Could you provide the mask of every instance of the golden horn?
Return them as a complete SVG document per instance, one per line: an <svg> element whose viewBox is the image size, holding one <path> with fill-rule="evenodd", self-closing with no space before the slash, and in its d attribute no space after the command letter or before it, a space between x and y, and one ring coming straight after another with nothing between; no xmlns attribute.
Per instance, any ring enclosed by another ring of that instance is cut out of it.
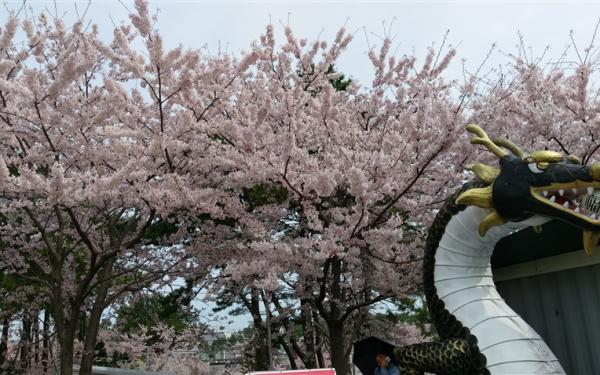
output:
<svg viewBox="0 0 600 375"><path fill-rule="evenodd" d="M535 151L528 155L529 156L539 163L540 162L547 162L552 163L559 162L563 160L564 160L564 156L561 153L549 150L542 150L538 151Z"/></svg>
<svg viewBox="0 0 600 375"><path fill-rule="evenodd" d="M461 205L470 205L479 207L484 208L493 208L492 195L492 188L493 184L483 188L472 188L465 191L459 195L455 202Z"/></svg>
<svg viewBox="0 0 600 375"><path fill-rule="evenodd" d="M590 172L593 179L593 180L598 181L600 181L600 162L595 162L590 168Z"/></svg>
<svg viewBox="0 0 600 375"><path fill-rule="evenodd" d="M479 226L479 233L482 237L486 234L489 229L495 226L501 225L505 223L505 220L499 215L497 211L494 210L484 218L481 222Z"/></svg>
<svg viewBox="0 0 600 375"><path fill-rule="evenodd" d="M584 230L583 233L583 241L584 249L587 255L590 256L592 255L597 246L598 241L600 238L600 233L598 232L594 232L590 230Z"/></svg>
<svg viewBox="0 0 600 375"><path fill-rule="evenodd" d="M483 130L481 127L475 124L470 124L466 126L466 130L476 135L478 137L474 137L470 140L472 144L478 144L483 145L491 152L498 157L502 158L508 155L508 152L502 149L495 144L494 143Z"/></svg>
<svg viewBox="0 0 600 375"><path fill-rule="evenodd" d="M582 164L582 160L578 157L574 155L568 155L567 158L569 159L573 162L577 164Z"/></svg>
<svg viewBox="0 0 600 375"><path fill-rule="evenodd" d="M488 166L484 164L480 163L476 163L474 164L468 164L465 168L471 171L481 180L487 183L492 183L497 177L500 173L500 169Z"/></svg>
<svg viewBox="0 0 600 375"><path fill-rule="evenodd" d="M519 147L507 138L493 138L492 140L494 144L507 149L513 153L513 154L518 157L522 159L525 154Z"/></svg>

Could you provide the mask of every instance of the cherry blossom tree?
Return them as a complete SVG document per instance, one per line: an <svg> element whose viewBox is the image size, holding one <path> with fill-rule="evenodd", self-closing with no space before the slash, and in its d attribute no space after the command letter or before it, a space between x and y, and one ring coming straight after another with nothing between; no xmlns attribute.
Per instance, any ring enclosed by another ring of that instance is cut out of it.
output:
<svg viewBox="0 0 600 375"><path fill-rule="evenodd" d="M552 149L578 157L587 165L600 157L600 143L599 122L600 100L598 96L597 77L600 56L593 43L582 49L573 42L562 55L554 59L548 58L545 54L534 59L527 54L523 38L521 37L518 52L511 56L511 61L500 69L493 69L487 80L481 80L477 89L477 99L472 102L471 111L472 121L480 124L498 136L509 137L524 150ZM575 60L570 60L568 56L570 51L575 55ZM597 38L594 33L591 43Z"/></svg>
<svg viewBox="0 0 600 375"><path fill-rule="evenodd" d="M240 256L229 261L224 270L225 283L252 280L251 286L266 291L267 305L274 304L274 316L295 307L311 326L323 322L333 365L340 374L348 374L351 343L346 323L362 308L395 296L402 297L415 292L420 280L420 242L423 229L429 219L433 201L441 200L460 174L460 160L446 158L464 125L466 104L471 93L467 88L455 95L460 87L443 79L441 75L455 54L451 48L445 53L431 50L421 66L413 56L395 57L390 54L391 41L385 38L380 49L368 53L376 76L370 86L361 86L353 81L340 91L330 82L342 78L331 69L352 38L342 29L332 42L298 40L289 28L285 29L286 40L278 47L271 25L251 51L257 58L256 64L241 77L235 101L227 110L228 117L221 122L223 136L230 146L228 155L241 169L231 177L240 189L258 186L273 191L285 190L285 199L247 208L264 224L254 233L264 233L261 239L248 241L239 250ZM292 306L277 306L276 299L282 288L296 296ZM314 347L314 340L305 338L307 347Z"/></svg>
<svg viewBox="0 0 600 375"><path fill-rule="evenodd" d="M104 309L122 293L138 290L150 284L164 283L189 272L192 263L189 253L211 245L201 239L225 234L218 222L228 217L227 210L238 211L239 199L220 188L221 164L217 155L222 145L207 134L205 122L211 118L209 109L218 105L204 102L207 95L231 96L228 87L251 62L251 57L240 62L226 56L202 59L198 51L185 50L181 47L166 51L144 1L138 1L130 23L115 28L113 41L107 44L99 39L97 26L86 26L82 20L68 27L58 18L42 13L33 21L10 15L0 36L0 198L2 250L1 257L2 270L39 287L40 294L46 299L58 340L60 374L72 374L76 336L82 341L81 374L90 374L99 323ZM18 29L24 34L24 41L17 40ZM134 43L142 44L143 52L133 47ZM85 322L85 330L79 331L81 319Z"/></svg>

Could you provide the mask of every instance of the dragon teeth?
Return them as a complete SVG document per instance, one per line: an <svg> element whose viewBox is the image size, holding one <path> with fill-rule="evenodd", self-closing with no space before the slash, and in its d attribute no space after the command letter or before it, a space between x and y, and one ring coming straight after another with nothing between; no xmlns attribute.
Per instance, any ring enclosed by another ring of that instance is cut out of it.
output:
<svg viewBox="0 0 600 375"><path fill-rule="evenodd" d="M573 210L577 213L580 213L581 211L582 210L578 207L577 207Z"/></svg>
<svg viewBox="0 0 600 375"><path fill-rule="evenodd" d="M562 206L566 208L569 208L569 202L567 201L565 201Z"/></svg>
<svg viewBox="0 0 600 375"><path fill-rule="evenodd" d="M576 194L578 193L578 189L576 188L572 188L572 192Z"/></svg>
<svg viewBox="0 0 600 375"><path fill-rule="evenodd" d="M559 195L562 196L564 195L564 190L562 189L559 190Z"/></svg>
<svg viewBox="0 0 600 375"><path fill-rule="evenodd" d="M594 188L592 187L587 187L587 193L589 194L593 194L594 192Z"/></svg>
<svg viewBox="0 0 600 375"><path fill-rule="evenodd" d="M542 193L544 197L547 197L548 195L548 191L543 191Z"/></svg>
<svg viewBox="0 0 600 375"><path fill-rule="evenodd" d="M552 202L555 202L556 199L555 196L551 196L549 200Z"/></svg>

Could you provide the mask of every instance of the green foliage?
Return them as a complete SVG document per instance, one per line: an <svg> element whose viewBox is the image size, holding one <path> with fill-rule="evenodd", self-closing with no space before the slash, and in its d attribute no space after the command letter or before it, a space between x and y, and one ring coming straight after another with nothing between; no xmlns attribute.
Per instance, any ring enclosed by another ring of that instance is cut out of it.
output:
<svg viewBox="0 0 600 375"><path fill-rule="evenodd" d="M191 283L183 287L179 288L168 294L163 296L156 294L149 295L147 294L143 295L130 304L124 304L117 309L117 320L116 325L122 332L129 333L139 331L140 326L145 326L153 337L153 340L157 340L155 329L159 323L165 324L174 329L176 333L182 332L197 322L200 313L191 306L192 294Z"/></svg>
<svg viewBox="0 0 600 375"><path fill-rule="evenodd" d="M196 218L202 222L211 222L217 225L221 225L231 227L235 227L238 221L234 218L229 217L223 218L216 218L210 215L210 214L205 213L203 214L197 215L197 217ZM194 227L190 227L190 229L192 228Z"/></svg>
<svg viewBox="0 0 600 375"><path fill-rule="evenodd" d="M249 211L252 211L256 208L264 205L284 203L288 198L288 190L282 186L276 185L258 184L243 190L242 200L246 203Z"/></svg>
<svg viewBox="0 0 600 375"><path fill-rule="evenodd" d="M346 77L342 74L339 78L332 80L330 79L329 81L335 89L337 91L346 91L352 81L351 79L343 79ZM326 74L331 74L336 72L334 65L330 65Z"/></svg>
<svg viewBox="0 0 600 375"><path fill-rule="evenodd" d="M148 228L145 232L144 237L147 243L155 245L159 245L162 238L166 237L175 233L178 229L176 225L173 220L163 219L156 219Z"/></svg>
<svg viewBox="0 0 600 375"><path fill-rule="evenodd" d="M309 87L316 74L316 67L314 63L311 63L307 70L299 70L296 72L299 77L303 79L307 87ZM342 75L335 79L329 79L330 84L333 86L336 91L346 91L353 80L344 78L346 77L342 74ZM322 87L315 87L311 86L307 91L313 96L315 96L322 91ZM325 74L326 75L332 74L337 72L334 65L330 64Z"/></svg>
<svg viewBox="0 0 600 375"><path fill-rule="evenodd" d="M119 318L118 323L120 329L124 332L128 333L138 331L141 325L153 329L159 321L171 327L179 332L183 331L188 325L192 323L195 316L189 313L186 308L182 308L176 304L169 304L168 299L164 297L156 296L144 296L131 305L122 307L118 311Z"/></svg>
<svg viewBox="0 0 600 375"><path fill-rule="evenodd" d="M47 177L49 176L50 170L49 166L45 164L46 165L39 165L36 170L37 173L43 175L41 176Z"/></svg>
<svg viewBox="0 0 600 375"><path fill-rule="evenodd" d="M21 176L17 166L17 165L16 165L12 163L8 165L7 166L10 176L17 177Z"/></svg>
<svg viewBox="0 0 600 375"><path fill-rule="evenodd" d="M36 304L40 302L40 297L35 284L30 281L23 278L18 275L5 272L0 272L0 311L9 311L18 312L25 306ZM17 292L19 290L26 292L23 297L23 299L9 301L3 300L3 296L11 295Z"/></svg>
<svg viewBox="0 0 600 375"><path fill-rule="evenodd" d="M425 302L424 296L411 296L396 301L396 310L394 311L390 310L384 314L378 314L379 317L383 317L388 321L394 324L397 323L406 323L413 324L420 328L425 335L432 335L428 311Z"/></svg>
<svg viewBox="0 0 600 375"><path fill-rule="evenodd" d="M5 273L0 273L0 289L2 290L9 291L7 292L13 291L17 288L18 284L17 280L16 279L13 275Z"/></svg>
<svg viewBox="0 0 600 375"><path fill-rule="evenodd" d="M160 341L160 337L157 329L159 322L173 329L176 333L180 333L197 324L200 313L191 306L193 287L193 282L189 281L183 286L166 295L154 294L140 294L137 299L128 304L124 303L117 308L116 315L115 329L127 334L139 332L142 325L146 328L146 332L150 337L145 344L150 346ZM101 340L96 346L97 355L94 360L94 365L110 367L119 367L121 363L129 363L130 359L126 353L113 352L109 357L104 344Z"/></svg>

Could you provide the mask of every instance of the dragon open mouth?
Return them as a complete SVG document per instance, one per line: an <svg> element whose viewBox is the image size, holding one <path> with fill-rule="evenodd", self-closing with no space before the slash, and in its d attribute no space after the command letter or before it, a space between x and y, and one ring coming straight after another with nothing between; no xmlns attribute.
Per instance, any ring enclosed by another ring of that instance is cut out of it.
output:
<svg viewBox="0 0 600 375"><path fill-rule="evenodd" d="M596 186L578 187L566 188L562 187L558 188L552 187L536 188L532 188L533 196L544 203L556 207L554 208L565 210L574 215L576 215L592 223L600 225L600 183Z"/></svg>
<svg viewBox="0 0 600 375"><path fill-rule="evenodd" d="M600 239L600 183L596 182L590 183L575 182L564 184L555 184L545 187L531 187L532 196L539 201L555 209L560 210L584 220L598 228L595 230L584 229L583 234L583 242L585 251L589 254L592 253Z"/></svg>

